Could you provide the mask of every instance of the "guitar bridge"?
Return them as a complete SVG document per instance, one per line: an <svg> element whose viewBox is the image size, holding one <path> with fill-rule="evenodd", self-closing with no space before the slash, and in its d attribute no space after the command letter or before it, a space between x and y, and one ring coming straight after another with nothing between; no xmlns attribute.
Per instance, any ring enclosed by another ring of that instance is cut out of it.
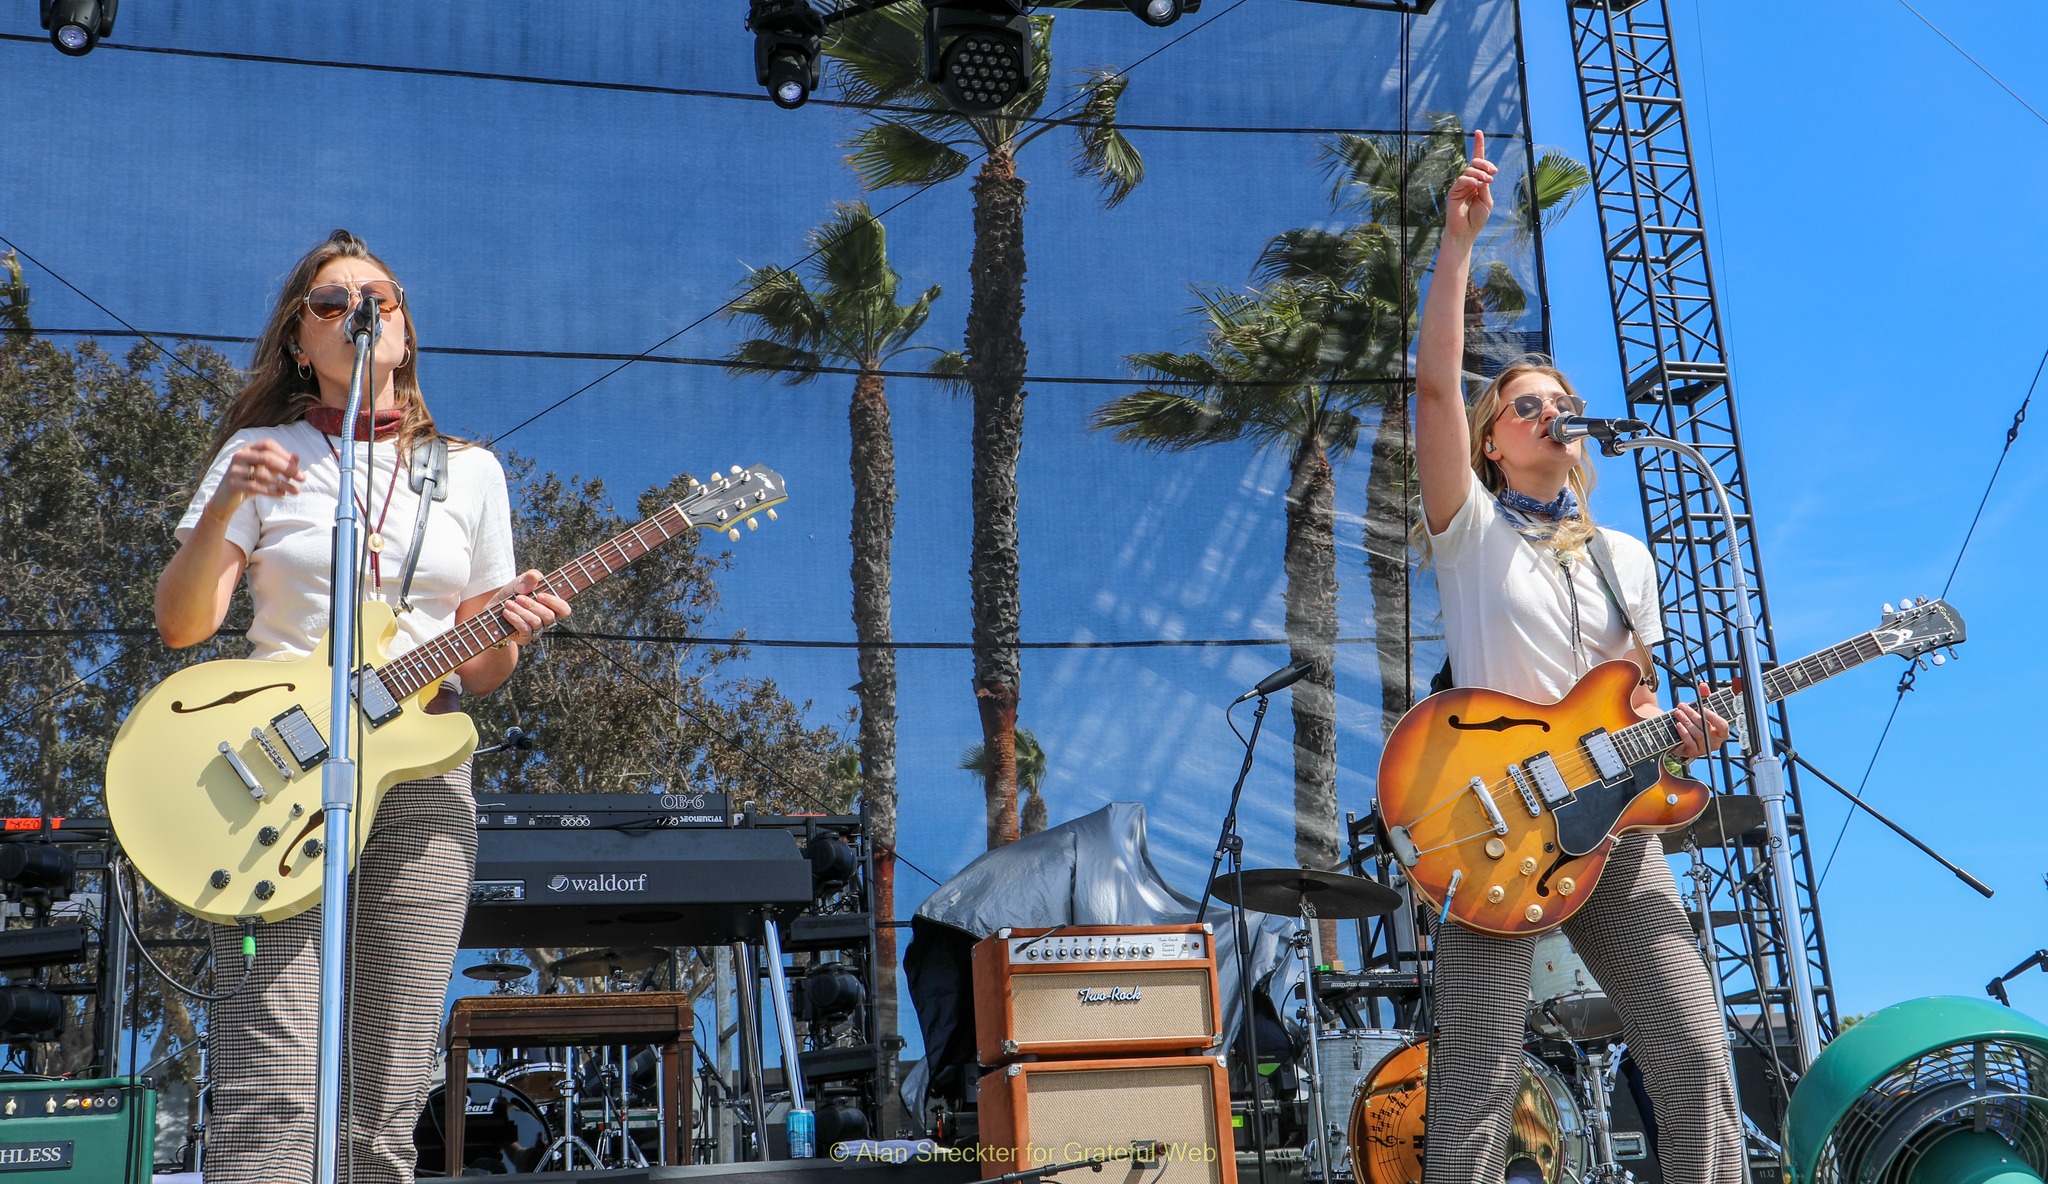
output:
<svg viewBox="0 0 2048 1184"><path fill-rule="evenodd" d="M1509 829L1491 797L1487 786L1483 779L1475 776L1471 780L1468 786L1478 800L1490 823L1494 833L1500 837L1508 834Z"/></svg>
<svg viewBox="0 0 2048 1184"><path fill-rule="evenodd" d="M1527 772L1517 765L1510 765L1507 770L1512 783L1520 796L1527 811L1532 818L1541 816L1542 810L1535 787Z"/></svg>
<svg viewBox="0 0 2048 1184"><path fill-rule="evenodd" d="M270 724L301 770L309 770L325 759L329 752L329 744L301 707L295 706L271 719Z"/></svg>

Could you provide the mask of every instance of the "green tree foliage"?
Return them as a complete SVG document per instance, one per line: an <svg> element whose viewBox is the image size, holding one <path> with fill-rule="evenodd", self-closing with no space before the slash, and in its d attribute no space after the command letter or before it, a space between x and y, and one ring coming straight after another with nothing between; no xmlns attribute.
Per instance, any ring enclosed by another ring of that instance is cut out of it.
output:
<svg viewBox="0 0 2048 1184"><path fill-rule="evenodd" d="M1048 767L1048 756L1029 728L1017 728L1014 739L1016 775L1019 790L1025 795L1020 812L1020 833L1027 835L1043 832L1048 822L1048 809L1041 792L1041 786ZM985 744L976 743L964 750L957 767L973 774L985 787L993 771Z"/></svg>
<svg viewBox="0 0 2048 1184"><path fill-rule="evenodd" d="M993 772L986 782L987 842L990 849L1016 839L1020 826L1014 734L1021 696L1017 467L1023 438L1024 384L1025 181L1018 172L1018 153L1056 127L1072 126L1078 134L1073 168L1099 183L1105 206L1119 203L1143 180L1143 160L1117 126L1118 106L1127 82L1120 74L1098 70L1081 76L1063 119L1032 123L1052 93L1051 16L1032 16L1033 74L1025 90L998 112L974 116L954 110L925 76L924 10L901 3L841 23L825 50L836 62L834 74L846 99L878 108L877 116L851 138L849 162L867 188L934 184L960 177L982 155L973 185L974 237L964 355L946 370L963 380L973 397L971 502L973 517L969 578L973 617L974 693Z"/></svg>

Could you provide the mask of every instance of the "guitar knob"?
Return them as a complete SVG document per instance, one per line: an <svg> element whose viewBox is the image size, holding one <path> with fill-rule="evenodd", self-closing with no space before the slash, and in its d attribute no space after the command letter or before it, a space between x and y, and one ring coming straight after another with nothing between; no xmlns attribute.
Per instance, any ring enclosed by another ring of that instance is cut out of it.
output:
<svg viewBox="0 0 2048 1184"><path fill-rule="evenodd" d="M212 888L218 890L227 888L232 878L230 873L225 869L216 869L212 874L209 881Z"/></svg>
<svg viewBox="0 0 2048 1184"><path fill-rule="evenodd" d="M266 826L259 831L258 840L260 844L267 847L275 844L281 839L281 833L277 828Z"/></svg>
<svg viewBox="0 0 2048 1184"><path fill-rule="evenodd" d="M303 854L309 858L318 857L324 849L324 844L318 838L309 838L302 847Z"/></svg>
<svg viewBox="0 0 2048 1184"><path fill-rule="evenodd" d="M267 900L272 898L277 890L275 884L268 880L262 880L256 885L253 891L254 896L260 900Z"/></svg>

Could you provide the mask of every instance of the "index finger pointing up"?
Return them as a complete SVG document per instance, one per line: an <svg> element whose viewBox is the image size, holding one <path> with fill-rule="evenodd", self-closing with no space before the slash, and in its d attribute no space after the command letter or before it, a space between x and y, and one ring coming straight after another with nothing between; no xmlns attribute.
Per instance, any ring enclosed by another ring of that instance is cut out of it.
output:
<svg viewBox="0 0 2048 1184"><path fill-rule="evenodd" d="M1472 160L1481 161L1486 159L1485 150L1485 137L1483 131L1476 130L1473 134L1473 145Z"/></svg>

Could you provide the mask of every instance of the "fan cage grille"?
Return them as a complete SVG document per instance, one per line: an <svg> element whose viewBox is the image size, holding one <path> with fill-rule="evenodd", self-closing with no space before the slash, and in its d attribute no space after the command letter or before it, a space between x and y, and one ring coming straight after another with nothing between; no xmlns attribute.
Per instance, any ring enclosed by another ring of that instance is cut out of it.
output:
<svg viewBox="0 0 2048 1184"><path fill-rule="evenodd" d="M1816 1160L1814 1184L1908 1184L1922 1153L1946 1134L1978 1128L2001 1136L2036 1172L2048 1170L2048 1055L2034 1046L1994 1040L1951 1045L1901 1064L1869 1088L1834 1128ZM1955 1102L1929 1110L1924 1095L1945 1090L1957 1095ZM1884 1162L1865 1162L1881 1156Z"/></svg>

